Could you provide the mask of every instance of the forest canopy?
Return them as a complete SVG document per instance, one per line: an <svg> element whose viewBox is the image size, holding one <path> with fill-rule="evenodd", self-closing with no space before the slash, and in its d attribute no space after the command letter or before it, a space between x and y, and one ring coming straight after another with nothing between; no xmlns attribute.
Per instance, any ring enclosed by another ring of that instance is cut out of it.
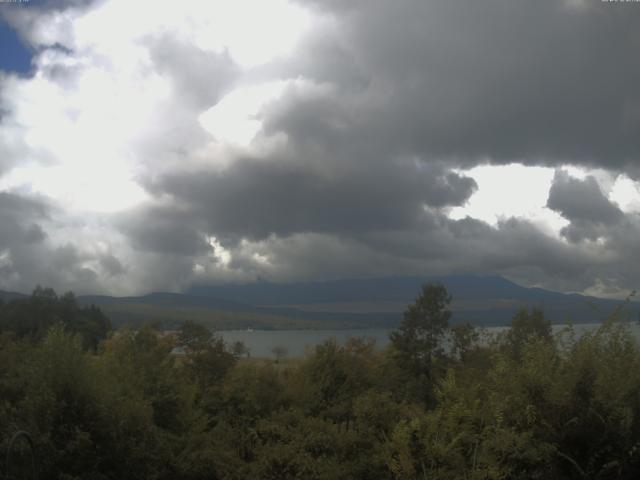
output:
<svg viewBox="0 0 640 480"><path fill-rule="evenodd" d="M511 330L489 339L470 325L449 326L449 295L441 285L425 285L383 351L367 338L353 338L343 345L329 339L303 358L249 359L238 345L226 345L217 334L189 322L175 335L168 335L149 324L137 330L109 331L109 323L97 308L78 307L70 293L59 297L49 290L39 289L28 299L0 306L0 449L5 453L13 433L26 430L33 440L39 478L67 479L416 479L496 479L567 478L631 479L640 476L640 349L627 324L612 317L595 330L579 336L570 325L554 336L541 310L521 311L514 318Z"/></svg>

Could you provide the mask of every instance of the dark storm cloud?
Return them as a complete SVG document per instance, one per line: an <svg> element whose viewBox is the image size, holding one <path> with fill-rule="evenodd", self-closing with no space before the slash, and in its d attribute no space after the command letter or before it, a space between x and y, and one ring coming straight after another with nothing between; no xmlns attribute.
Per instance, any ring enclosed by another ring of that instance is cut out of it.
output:
<svg viewBox="0 0 640 480"><path fill-rule="evenodd" d="M590 236L584 235L580 238L594 238L593 231L597 232L598 244L592 244L591 260L585 263L588 275L579 276L573 283L586 288L598 282L604 288L613 292L617 290L626 295L632 290L637 290L640 286L640 272L637 267L640 262L640 245L637 240L640 236L640 215L636 213L626 213L622 219L614 224L610 224L605 227L601 225L588 225L584 229ZM576 229L583 226L571 224L567 229Z"/></svg>
<svg viewBox="0 0 640 480"><path fill-rule="evenodd" d="M74 7L79 8L87 7L103 3L104 0L29 0L29 8L37 7L46 10L63 10Z"/></svg>
<svg viewBox="0 0 640 480"><path fill-rule="evenodd" d="M603 258L594 258L587 249L572 246L546 235L527 221L511 219L492 227L483 222L469 218L455 221L440 215L430 214L418 229L375 232L354 236L311 233L301 233L283 237L273 236L251 245L240 245L231 249L232 259L230 266L263 278L282 281L294 279L372 277L388 276L390 271L397 275L446 275L458 273L480 272L513 276L524 272L523 281L540 278L548 282L551 277L554 287L565 289L586 288L592 284L594 272L607 263ZM268 259L267 266L260 258Z"/></svg>
<svg viewBox="0 0 640 480"><path fill-rule="evenodd" d="M12 254L12 258L18 268L16 269L28 284L29 279L38 278L43 285L55 285L63 289L71 289L82 292L86 292L99 288L100 280L96 271L84 265L85 261L91 258L84 254L73 244L67 243L60 246L53 247L46 244L37 249L16 249Z"/></svg>
<svg viewBox="0 0 640 480"><path fill-rule="evenodd" d="M47 206L39 200L27 198L19 195L0 191L0 249L23 244L33 244L41 242L45 239L46 235L39 223L42 220L47 218L48 212Z"/></svg>
<svg viewBox="0 0 640 480"><path fill-rule="evenodd" d="M623 215L619 207L610 201L602 191L596 179L592 176L588 176L583 180L572 177L564 171L556 171L546 207L556 211L569 220L579 220L609 224L618 222Z"/></svg>
<svg viewBox="0 0 640 480"><path fill-rule="evenodd" d="M40 200L0 193L0 269L8 284L27 290L36 282L84 291L122 284L141 290L185 288L197 273L224 281L230 278L286 280L410 274L493 273L567 290L582 290L599 281L622 288L638 279L640 221L636 215L620 212L590 176L581 181L558 172L549 195L548 206L571 222L557 239L525 219L510 218L493 226L475 219L452 220L446 216L448 207L464 205L478 186L457 169L488 163L562 164L574 163L627 172L633 178L640 178L637 154L640 147L640 29L640 8L632 4L611 4L594 0L487 0L480 2L405 0L298 0L317 14L312 31L290 56L253 69L235 65L228 53L205 52L193 44L193 38L166 25L134 41L141 62L132 61L134 74L168 87L160 100L150 95L149 115L133 128L119 149L151 197L144 206L109 217L117 232L67 226L77 219L50 220L50 208ZM41 82L50 82L70 93L82 88L83 75L103 68L126 87L129 78L117 58L91 50L72 52L74 15L54 14L68 7L91 8L99 2L51 0L12 20L34 47L42 49L33 61ZM287 83L282 95L268 101L255 115L264 127L248 148L215 143L198 118L236 87L280 80ZM15 78L2 80L0 173L24 162L40 163L52 160L28 141L30 127L11 115L18 98ZM88 237L73 243L63 234L80 231ZM225 255L215 255L213 236L226 249ZM136 119L136 105L121 105L125 112ZM64 114L81 115L71 106ZM55 40L67 46L44 45Z"/></svg>
<svg viewBox="0 0 640 480"><path fill-rule="evenodd" d="M0 192L0 270L2 274L0 281L0 288L11 288L21 291L29 291L38 283L45 285L54 285L59 288L74 288L80 292L99 288L99 283L96 272L84 266L83 262L89 259L86 255L81 254L77 247L69 243L57 247L49 244L47 230L55 210L42 199L13 193Z"/></svg>
<svg viewBox="0 0 640 480"><path fill-rule="evenodd" d="M192 255L205 253L211 250L211 246L207 243L206 238L197 228L190 213L171 205L164 206L153 206L137 209L120 215L116 222L124 234L129 237L134 247L141 251L180 255Z"/></svg>
<svg viewBox="0 0 640 480"><path fill-rule="evenodd" d="M582 289L591 285L593 272L604 260L593 256L589 249L570 245L546 234L525 219L508 219L493 227L484 222L470 218L451 220L434 207L463 203L476 185L463 177L452 177L442 166L412 162L381 164L373 163L375 170L363 170L357 175L339 175L339 168L332 169L333 176L313 170L312 166L264 160L238 160L226 170L167 176L152 186L156 194L169 194L183 209L182 222L218 238L229 251L230 261L228 267L254 277L285 281L295 279L334 278L361 276L385 276L391 274L443 274L477 272L511 275L526 272L529 277L553 277L556 286L580 285ZM153 229L155 214L147 212L135 220L138 229L146 232Z"/></svg>
<svg viewBox="0 0 640 480"><path fill-rule="evenodd" d="M101 266L106 272L109 276L115 276L120 275L126 273L127 270L116 256L110 253L99 256L99 262Z"/></svg>
<svg viewBox="0 0 640 480"><path fill-rule="evenodd" d="M284 113L270 123L269 128L293 133L294 138L321 138L331 135L336 147L367 141L380 150L411 152L420 155L446 157L461 165L489 160L497 163L519 161L552 165L571 162L634 170L640 141L640 67L637 52L640 45L640 7L589 0L568 2L563 0L456 2L446 0L389 2L376 0L345 2L305 1L301 2L335 16L338 26L328 32L325 42L333 47L318 47L318 42L309 41L308 48L323 51L312 68L304 57L298 65L307 76L339 85L338 95L311 103L292 102ZM336 133L324 119L322 102L333 117L348 118L347 127ZM297 120L313 118L316 111L317 122L307 122L303 131Z"/></svg>
<svg viewBox="0 0 640 480"><path fill-rule="evenodd" d="M472 272L483 272L502 273L512 268L527 268L536 267L552 275L575 278L585 271L588 257L583 250L571 247L556 239L545 234L527 220L512 218L498 223L495 227L469 217L459 220L453 220L437 214L432 216L431 221L412 231L392 231L376 233L362 237L361 241L371 248L420 267L426 271L434 271L439 274Z"/></svg>
<svg viewBox="0 0 640 480"><path fill-rule="evenodd" d="M620 208L609 200L602 191L597 181L593 176L589 176L582 180L573 177L562 171L557 171L554 177L553 183L549 193L547 207L559 213L571 223L560 232L571 241L575 242L585 239L594 240L604 235L607 228L621 221L624 215Z"/></svg>
<svg viewBox="0 0 640 480"><path fill-rule="evenodd" d="M596 279L621 285L638 277L633 268L621 266L622 256L637 258L637 248L625 238L637 231L637 222L609 201L592 178L582 181L556 175L548 205L571 222L563 232L570 242L548 235L525 219L507 219L494 226L469 218L457 221L446 218L443 207L464 204L476 187L473 181L450 169L488 163L523 163L555 166L571 163L621 170L638 178L637 159L640 144L640 64L638 60L640 7L564 0L459 2L410 0L395 2L372 0L350 2L301 0L302 4L325 15L325 21L301 46L295 57L271 68L274 76L303 79L288 86L281 97L268 103L260 114L265 136L284 133L288 150L257 159L232 159L226 170L173 171L145 180L149 191L163 200L168 196L185 210L181 222L194 232L216 236L230 252L229 268L272 279L319 278L400 274L497 273L562 289L579 290L593 286ZM600 238L603 244L582 241Z"/></svg>
<svg viewBox="0 0 640 480"><path fill-rule="evenodd" d="M146 181L149 191L185 207L195 229L218 238L231 252L231 268L286 278L412 273L489 272L552 279L556 285L590 285L605 261L579 242L586 238L599 238L614 212L596 200L599 218L580 218L575 204L562 196L558 178L549 204L572 222L564 232L573 244L542 233L534 224L521 219L505 220L495 227L473 219L454 221L445 217L443 207L463 205L476 188L475 182L450 169L487 163L564 164L569 162L631 171L639 145L640 68L633 44L638 41L635 25L640 21L640 9L620 11L599 2L538 1L488 2L413 1L391 2L373 0L365 2L300 2L332 18L305 40L295 57L278 65L287 77L304 79L290 84L279 98L269 102L260 114L264 136L285 133L287 150L255 160L235 159L221 171L170 172ZM590 195L591 184L568 195Z"/></svg>
<svg viewBox="0 0 640 480"><path fill-rule="evenodd" d="M187 204L193 214L204 221L211 232L223 239L263 239L272 234L283 236L305 232L351 234L365 231L404 228L416 225L425 214L425 206L438 207L464 204L476 187L474 180L446 171L440 166L410 161L337 166L329 171L323 171L311 165L285 161L245 159L238 160L226 169L216 172L177 173L164 178L152 188L171 195L178 201ZM155 227L149 225L139 226L146 231Z"/></svg>

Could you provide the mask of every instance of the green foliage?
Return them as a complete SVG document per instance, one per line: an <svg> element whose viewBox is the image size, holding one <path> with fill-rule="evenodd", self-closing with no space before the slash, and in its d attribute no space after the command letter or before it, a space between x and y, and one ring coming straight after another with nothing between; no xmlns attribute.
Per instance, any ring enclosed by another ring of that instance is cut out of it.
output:
<svg viewBox="0 0 640 480"><path fill-rule="evenodd" d="M73 293L69 292L59 297L52 289L38 286L29 298L12 300L8 303L0 303L0 331L12 331L16 336L29 338L36 341L43 338L51 327L61 323L68 332L81 334L84 347L95 349L100 341L105 339L111 328L110 320L96 306L83 307L79 306Z"/></svg>
<svg viewBox="0 0 640 480"><path fill-rule="evenodd" d="M207 328L192 321L185 321L181 327L179 336L178 337L178 341L181 346L190 352L197 352L205 349L209 347L214 338L213 333Z"/></svg>
<svg viewBox="0 0 640 480"><path fill-rule="evenodd" d="M157 436L151 427L148 409L143 405L126 403L121 399L110 394L112 385L102 383L101 378L94 369L91 356L83 350L80 337L70 335L58 326L51 329L40 344L28 352L22 372L17 372L23 393L15 403L9 417L11 423L29 431L34 436L40 471L45 478L106 478L115 478L119 475L129 478L150 478L154 469L153 445Z"/></svg>
<svg viewBox="0 0 640 480"><path fill-rule="evenodd" d="M423 285L422 291L414 303L410 305L404 314L404 319L399 329L391 334L391 340L395 348L411 364L407 365L416 372L429 371L434 356L442 354L441 341L446 332L451 314L448 308L451 301L451 297L442 285L434 284Z"/></svg>
<svg viewBox="0 0 640 480"><path fill-rule="evenodd" d="M549 320L545 319L543 310L535 308L530 311L523 309L516 313L512 321L511 326L506 335L506 345L514 356L519 357L525 345L536 338L548 343L552 340L551 325Z"/></svg>
<svg viewBox="0 0 640 480"><path fill-rule="evenodd" d="M468 323L451 326L451 352L453 356L458 358L464 363L474 351L477 349L480 336L479 332L474 327Z"/></svg>
<svg viewBox="0 0 640 480"><path fill-rule="evenodd" d="M305 411L312 415L330 419L337 423L347 423L353 421L353 401L361 393L372 387L374 382L372 375L371 368L375 355L373 343L360 339L352 339L344 346L339 346L335 339L331 339L316 347L314 354L301 365L293 382L297 389L294 394Z"/></svg>
<svg viewBox="0 0 640 480"><path fill-rule="evenodd" d="M112 320L115 326L130 325L140 327L151 319L157 320L166 328L172 329L180 326L183 322L192 321L214 330L255 328L265 330L331 329L362 328L362 323L346 320L332 320L328 319L316 320L300 317L285 316L259 312L229 311L191 306L183 306L161 305L145 303L129 303L110 302L103 303L99 306Z"/></svg>
<svg viewBox="0 0 640 480"><path fill-rule="evenodd" d="M242 344L236 344L229 350L221 337L215 334L205 327L187 320L182 326L174 344L169 340L168 349L178 345L185 353L181 363L182 371L196 388L197 396L201 405L207 404L209 410L216 407L219 402L219 391L222 379L231 370L245 350Z"/></svg>
<svg viewBox="0 0 640 480"><path fill-rule="evenodd" d="M444 286L437 284L426 284L414 303L410 305L404 313L404 319L398 330L391 333L390 338L396 362L411 378L407 380L409 395L428 403L432 401L433 384L438 375L438 371L444 355L442 343L448 329L451 312L448 308L451 298Z"/></svg>
<svg viewBox="0 0 640 480"><path fill-rule="evenodd" d="M28 333L7 329L0 334L0 450L4 452L12 432L26 429L34 438L41 478L62 479L318 479L568 479L632 479L640 477L640 347L627 326L611 320L593 332L577 335L570 326L554 338L541 312L519 312L510 331L491 342L481 341L478 332L469 326L447 327L449 295L439 287L428 287L409 310L391 348L380 352L370 340L352 339L344 345L330 339L301 359L273 360L242 358L241 348L231 348L208 329L187 322L176 337L158 331L151 325L114 332L95 349L86 349L86 336L61 322L41 331L46 321ZM54 318L47 308L60 313L62 302L73 312L73 298L60 299L43 290L28 305L38 305L42 319ZM429 401L419 394L428 385ZM185 354L175 355L177 346L182 346Z"/></svg>

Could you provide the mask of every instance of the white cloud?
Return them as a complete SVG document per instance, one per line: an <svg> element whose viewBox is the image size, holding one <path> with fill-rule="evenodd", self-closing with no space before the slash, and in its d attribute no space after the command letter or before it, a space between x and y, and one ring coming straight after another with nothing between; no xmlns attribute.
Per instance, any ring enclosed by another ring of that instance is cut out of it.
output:
<svg viewBox="0 0 640 480"><path fill-rule="evenodd" d="M155 286L149 279L156 272L154 255L134 250L114 228L110 215L150 201L150 196L138 182L142 175L168 168L187 168L219 156L226 157L239 144L247 144L262 125L256 116L265 102L283 90L284 80L232 90L220 104L215 100L203 110L185 100L189 85L176 84L165 67L173 61L177 70L183 66L171 51L161 67L153 54L164 48L162 41L168 38L195 50L229 56L247 76L255 68L291 54L312 20L303 9L285 0L265 2L242 1L197 1L169 2L108 0L90 8L47 11L20 8L11 20L38 52L34 59L36 71L31 78L4 77L0 80L3 114L0 126L4 154L13 158L3 159L4 174L0 178L0 190L46 198L59 212L46 225L48 237L40 248L45 252L69 246L78 254L77 271L94 273L105 290L120 293L147 288L177 288L190 273L215 275L212 269L225 268L230 256L215 240L215 258L184 259L174 264L177 278ZM72 269L55 277L29 278L12 273L17 286L50 280L61 288L78 288ZM111 278L100 264L105 255L113 256L112 264L134 265L121 278ZM205 111L205 123L216 138L208 137L198 120ZM2 266L13 266L11 252L3 251ZM212 89L219 88L215 70L210 70ZM191 72L181 72L188 80Z"/></svg>
<svg viewBox="0 0 640 480"><path fill-rule="evenodd" d="M269 2L233 1L203 1L167 2L110 0L87 12L76 9L57 11L32 19L26 11L21 24L32 44L45 48L36 59L37 71L34 77L5 85L4 99L10 98L11 119L25 130L25 142L40 164L23 164L1 181L4 189L25 188L51 197L73 210L117 211L135 205L148 198L135 181L140 169L158 162L146 154L145 145L162 142L172 134L165 129L174 113L170 107L182 92L173 90L169 79L158 72L150 53L155 36L168 35L201 49L230 54L233 60L245 68L263 64L291 52L311 20L302 9L283 0ZM247 143L261 126L255 115L259 106L283 87L282 81L242 89L231 92L221 103L213 105L202 117L207 128L223 143ZM182 152L181 163L191 154L189 144L181 145L179 138L171 147ZM194 124L203 112L188 112ZM67 47L71 52L61 51L56 45Z"/></svg>
<svg viewBox="0 0 640 480"><path fill-rule="evenodd" d="M185 0L178 2L161 2L150 0L140 0L133 2L122 0L114 0L104 3L101 7L74 22L75 44L82 47L92 46L112 59L124 54L123 62L131 62L131 41L142 41L147 35L166 32L179 38L185 38L201 49L216 52L228 51L234 60L245 68L263 64L291 52L297 40L311 22L305 11L285 0L276 0L256 2L252 0L235 0L231 2L223 0Z"/></svg>
<svg viewBox="0 0 640 480"><path fill-rule="evenodd" d="M484 165L460 172L473 178L478 183L478 189L464 206L452 208L449 213L450 218L459 219L469 216L486 222L495 226L503 219L511 217L525 218L550 234L559 237L560 230L568 225L568 221L546 206L550 188L555 174L555 168L527 166L518 163L505 166ZM625 175L616 175L601 169L587 169L571 165L566 165L561 168L572 177L582 180L592 175L610 200L616 203L626 212L640 212L640 183L632 180Z"/></svg>

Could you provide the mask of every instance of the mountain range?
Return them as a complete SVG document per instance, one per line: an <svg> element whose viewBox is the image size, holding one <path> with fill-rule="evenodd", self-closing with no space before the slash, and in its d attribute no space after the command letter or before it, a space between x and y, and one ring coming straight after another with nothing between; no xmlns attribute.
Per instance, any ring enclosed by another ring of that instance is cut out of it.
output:
<svg viewBox="0 0 640 480"><path fill-rule="evenodd" d="M640 304L573 294L566 294L537 288L524 287L499 276L460 275L436 277L399 277L287 283L261 282L212 286L201 285L193 286L183 293L168 293L158 292L140 296L124 297L85 295L77 297L80 304L96 304L110 317L115 325L130 324L136 325L146 321L157 321L167 328L174 328L186 319L206 324L217 329L233 329L366 328L395 327L401 322L403 310L419 295L421 285L431 282L443 284L452 296L452 323L468 322L480 326L507 325L520 308L541 307L552 323L563 323L570 320L576 323L600 322L617 309L621 309L623 316L632 320L640 319ZM6 301L25 295L12 292L0 292L0 298Z"/></svg>

